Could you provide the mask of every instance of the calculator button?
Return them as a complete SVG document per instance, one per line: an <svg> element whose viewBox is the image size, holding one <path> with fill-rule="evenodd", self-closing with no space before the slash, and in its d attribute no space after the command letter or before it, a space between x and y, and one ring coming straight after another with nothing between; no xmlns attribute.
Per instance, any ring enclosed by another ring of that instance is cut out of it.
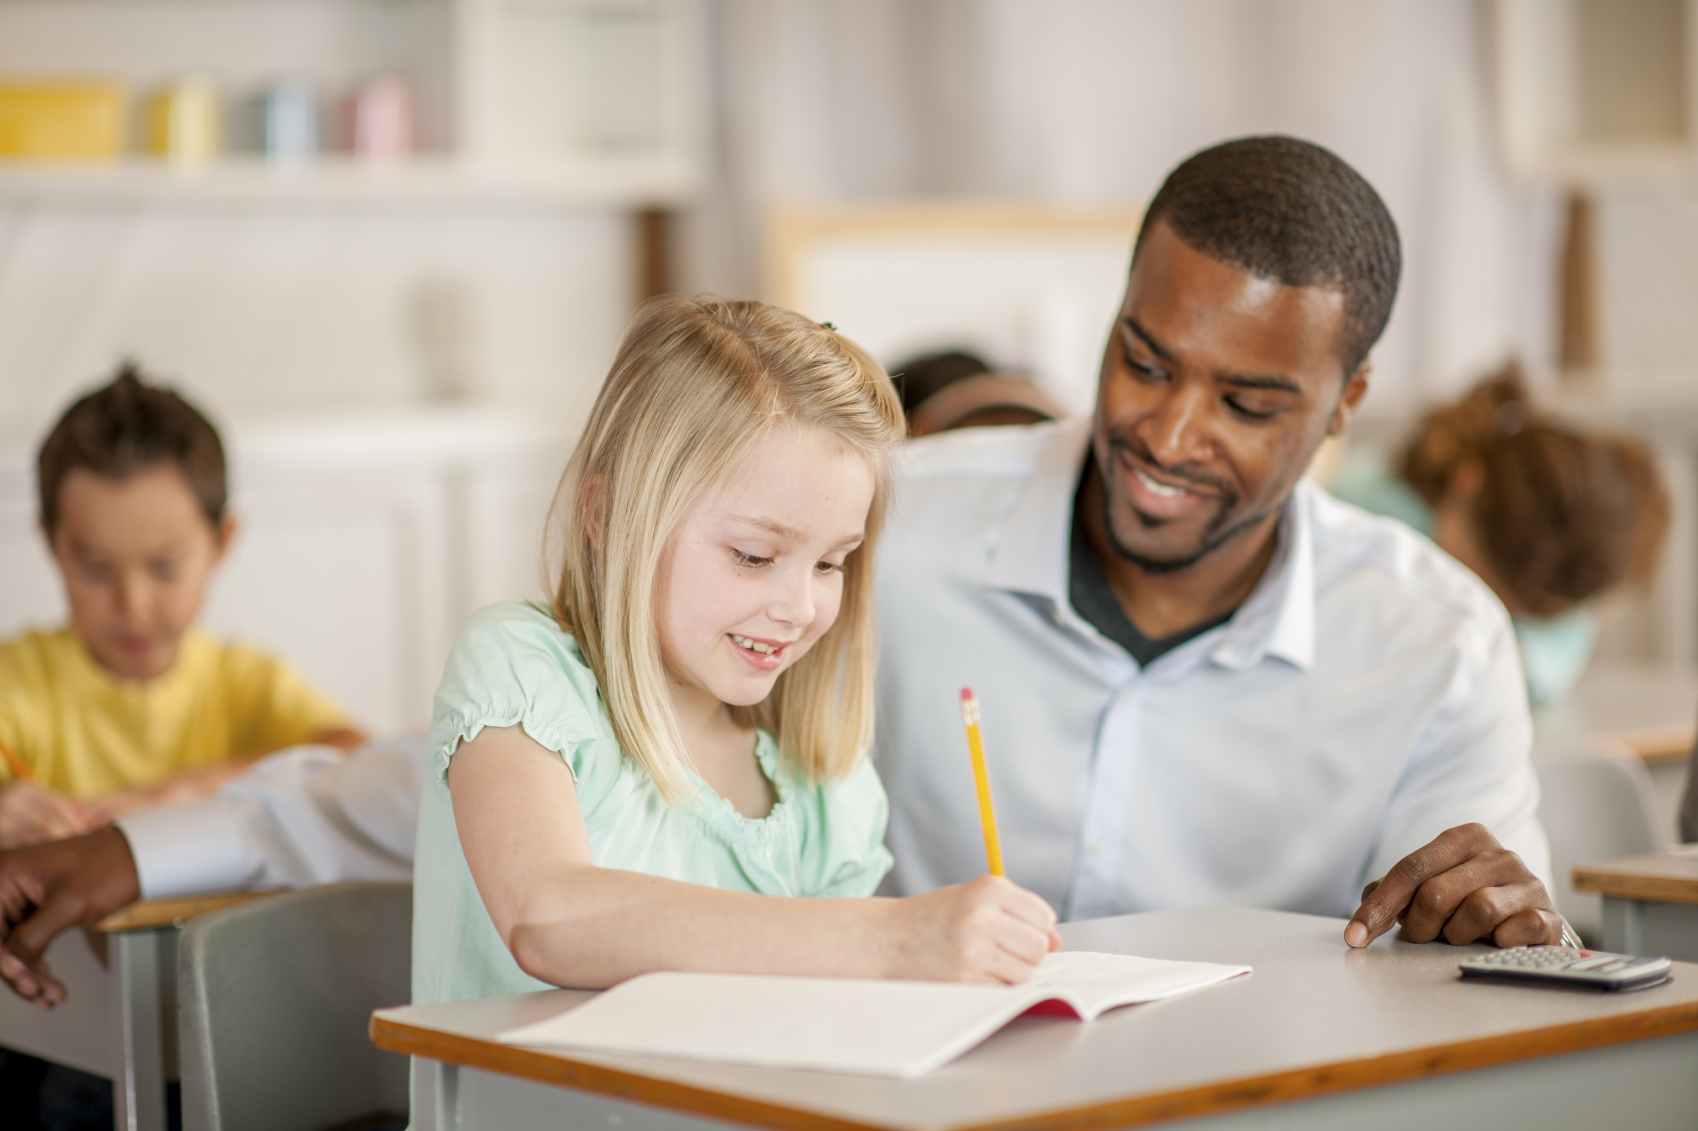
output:
<svg viewBox="0 0 1698 1131"><path fill-rule="evenodd" d="M1593 970L1615 961L1613 957L1606 955L1587 958L1572 964L1566 968L1575 971ZM1591 952L1582 952L1588 954Z"/></svg>

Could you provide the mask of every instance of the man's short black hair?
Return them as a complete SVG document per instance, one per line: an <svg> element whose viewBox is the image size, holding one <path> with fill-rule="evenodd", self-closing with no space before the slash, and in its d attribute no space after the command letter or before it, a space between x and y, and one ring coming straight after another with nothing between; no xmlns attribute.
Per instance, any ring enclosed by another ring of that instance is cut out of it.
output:
<svg viewBox="0 0 1698 1131"><path fill-rule="evenodd" d="M1382 200L1365 179L1339 157L1316 144L1285 136L1241 138L1195 153L1170 174L1148 208L1138 241L1160 221L1191 249L1249 273L1288 286L1315 286L1342 292L1346 303L1337 349L1347 377L1354 373L1384 330L1396 293L1402 260L1397 228Z"/></svg>
<svg viewBox="0 0 1698 1131"><path fill-rule="evenodd" d="M81 468L109 480L121 480L161 465L173 465L181 471L209 523L216 529L223 519L227 501L225 454L217 431L204 415L172 390L147 383L135 363L125 361L112 382L79 399L64 414L43 443L38 456L38 486L41 522L50 535L58 522L60 489L71 472Z"/></svg>

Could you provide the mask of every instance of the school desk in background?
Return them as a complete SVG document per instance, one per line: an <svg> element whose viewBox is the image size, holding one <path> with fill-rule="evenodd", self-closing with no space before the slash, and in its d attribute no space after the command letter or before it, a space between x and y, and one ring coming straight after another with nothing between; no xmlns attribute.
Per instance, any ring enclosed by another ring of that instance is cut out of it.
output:
<svg viewBox="0 0 1698 1131"><path fill-rule="evenodd" d="M0 158L32 160L107 161L120 157L124 152L127 95L119 83L89 79L85 81L0 81Z"/></svg>

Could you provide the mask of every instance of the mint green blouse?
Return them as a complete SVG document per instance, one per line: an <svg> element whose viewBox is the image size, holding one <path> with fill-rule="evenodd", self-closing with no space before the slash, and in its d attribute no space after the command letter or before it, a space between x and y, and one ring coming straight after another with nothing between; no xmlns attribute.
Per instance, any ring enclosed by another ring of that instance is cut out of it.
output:
<svg viewBox="0 0 1698 1131"><path fill-rule="evenodd" d="M514 600L489 607L474 615L453 646L437 693L430 736L432 770L421 801L414 880L412 1001L422 1005L548 988L521 970L499 937L474 884L458 839L445 775L453 753L487 726L522 725L531 738L561 756L572 772L595 864L731 890L786 896L869 896L892 864L883 841L888 812L886 795L868 759L839 781L811 785L781 758L775 740L763 730L757 734L756 755L779 799L767 817L746 819L692 772L696 797L668 806L650 777L620 749L593 674L574 640L540 605Z"/></svg>

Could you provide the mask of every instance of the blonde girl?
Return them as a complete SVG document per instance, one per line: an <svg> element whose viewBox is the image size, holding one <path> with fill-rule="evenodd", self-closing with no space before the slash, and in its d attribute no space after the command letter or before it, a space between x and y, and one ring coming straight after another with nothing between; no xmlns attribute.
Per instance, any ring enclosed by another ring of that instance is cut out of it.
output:
<svg viewBox="0 0 1698 1131"><path fill-rule="evenodd" d="M658 969L1021 982L1056 943L1050 906L1012 883L991 877L905 900L869 899L891 862L882 844L888 803L865 753L871 733L875 637L871 559L889 494L889 456L903 429L900 406L878 364L831 329L762 303L668 298L647 303L627 332L553 505L560 563L551 606L512 601L478 613L455 642L437 698L431 736L435 762L421 811L415 886L414 1002L427 1003L518 992L550 984L594 988Z"/></svg>

